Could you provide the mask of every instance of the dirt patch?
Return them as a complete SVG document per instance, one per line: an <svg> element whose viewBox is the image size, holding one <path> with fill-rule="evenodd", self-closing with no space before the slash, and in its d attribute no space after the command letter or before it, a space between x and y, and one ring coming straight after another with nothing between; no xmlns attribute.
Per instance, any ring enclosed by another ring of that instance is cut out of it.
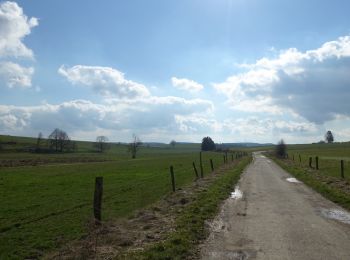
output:
<svg viewBox="0 0 350 260"><path fill-rule="evenodd" d="M92 222L88 226L88 235L78 241L75 241L65 246L58 251L50 254L45 257L47 259L113 259L122 257L125 253L139 251L155 243L164 241L175 228L175 220L180 213L195 200L200 192L205 192L210 185L222 174L234 166L238 162L225 165L204 178L196 181L184 188L177 189L175 193L171 193L149 207L145 209L138 211L131 217L127 219L119 219L103 223L101 226L95 226Z"/></svg>

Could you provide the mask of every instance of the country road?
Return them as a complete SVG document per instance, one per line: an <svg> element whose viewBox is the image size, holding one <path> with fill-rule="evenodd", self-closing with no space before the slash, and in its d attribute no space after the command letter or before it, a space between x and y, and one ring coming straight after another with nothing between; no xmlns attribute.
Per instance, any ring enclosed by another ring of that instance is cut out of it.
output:
<svg viewBox="0 0 350 260"><path fill-rule="evenodd" d="M228 199L224 203L219 214L211 224L211 233L209 237L201 247L201 259L303 259L308 260L315 259L338 259L345 260L350 259L350 214L346 211L323 197L303 184L294 179L277 165L260 153L256 152L252 164L247 168L238 184L239 189Z"/></svg>

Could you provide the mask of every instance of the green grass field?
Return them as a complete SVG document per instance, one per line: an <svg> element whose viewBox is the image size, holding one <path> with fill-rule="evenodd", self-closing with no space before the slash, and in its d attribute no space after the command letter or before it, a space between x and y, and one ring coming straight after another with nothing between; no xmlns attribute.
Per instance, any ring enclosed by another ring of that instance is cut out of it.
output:
<svg viewBox="0 0 350 260"><path fill-rule="evenodd" d="M92 205L95 176L104 176L104 188L102 214L103 221L130 216L136 210L146 207L172 191L168 166L173 165L177 187L182 187L192 182L196 178L191 163L195 161L199 171L199 146L193 146L179 145L174 148L166 147L144 147L140 150L136 159L131 159L124 145L116 145L105 154L80 151L70 154L43 154L4 152L0 153L0 160L44 158L52 158L52 163L33 166L9 167L1 167L0 182L1 209L0 216L0 259L11 259L38 258L43 254L64 244L73 239L78 239L86 233L88 224L92 217ZM210 174L210 166L209 159L213 159L216 167L223 162L223 153L205 152L203 156L204 170L205 175ZM80 162L81 157L96 158L109 161L95 162ZM73 158L73 163L65 163L66 158ZM74 163L74 158L79 161Z"/></svg>
<svg viewBox="0 0 350 260"><path fill-rule="evenodd" d="M322 174L338 178L340 178L340 160L344 160L345 178L350 180L350 142L346 143L320 144L298 145L291 145L287 146L288 148L289 159L292 159L294 154L295 163L299 164L299 153L301 157L301 164L303 167L307 167L309 162L309 157L312 157L313 162L313 167L315 167L315 157L318 156L319 158L319 172Z"/></svg>

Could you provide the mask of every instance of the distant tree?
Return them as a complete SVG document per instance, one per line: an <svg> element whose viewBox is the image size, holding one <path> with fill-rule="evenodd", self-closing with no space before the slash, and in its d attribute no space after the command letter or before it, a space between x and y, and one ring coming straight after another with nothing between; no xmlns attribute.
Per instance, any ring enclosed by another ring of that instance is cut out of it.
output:
<svg viewBox="0 0 350 260"><path fill-rule="evenodd" d="M280 158L285 158L287 154L287 152L286 154L287 149L286 145L283 139L281 139L276 146L276 156Z"/></svg>
<svg viewBox="0 0 350 260"><path fill-rule="evenodd" d="M41 148L41 144L43 140L43 135L40 131L37 138L36 146L35 150L37 151L35 152L39 152Z"/></svg>
<svg viewBox="0 0 350 260"><path fill-rule="evenodd" d="M332 132L331 131L327 131L327 133L325 135L325 139L327 143L333 143L334 141L334 137Z"/></svg>
<svg viewBox="0 0 350 260"><path fill-rule="evenodd" d="M204 151L212 151L216 149L216 146L213 140L209 137L205 137L202 139L201 150Z"/></svg>
<svg viewBox="0 0 350 260"><path fill-rule="evenodd" d="M96 142L94 143L94 147L100 152L104 152L105 150L109 149L110 146L109 145L108 141L109 141L107 137L105 136L99 136L96 138Z"/></svg>
<svg viewBox="0 0 350 260"><path fill-rule="evenodd" d="M170 145L174 148L176 144L176 141L174 140L173 139L170 143Z"/></svg>
<svg viewBox="0 0 350 260"><path fill-rule="evenodd" d="M133 142L129 143L128 150L130 153L132 157L132 159L135 159L136 157L136 155L139 149L142 144L141 140L134 134L133 133L132 141Z"/></svg>
<svg viewBox="0 0 350 260"><path fill-rule="evenodd" d="M71 144L69 137L66 132L57 128L49 135L48 140L48 142L49 148L57 152L62 152L66 150L69 150L69 148Z"/></svg>

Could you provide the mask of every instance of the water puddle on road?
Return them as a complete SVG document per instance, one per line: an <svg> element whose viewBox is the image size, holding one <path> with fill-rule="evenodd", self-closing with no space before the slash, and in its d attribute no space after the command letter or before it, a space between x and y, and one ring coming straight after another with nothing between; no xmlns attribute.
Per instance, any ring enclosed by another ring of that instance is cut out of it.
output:
<svg viewBox="0 0 350 260"><path fill-rule="evenodd" d="M239 190L239 186L236 186L234 191L232 193L231 191L231 196L230 196L231 198L236 200L241 199L243 195L242 191Z"/></svg>
<svg viewBox="0 0 350 260"><path fill-rule="evenodd" d="M321 214L325 217L331 219L337 220L344 223L349 224L350 224L350 213L347 212L343 210L337 209L323 209L325 208L321 209Z"/></svg>
<svg viewBox="0 0 350 260"><path fill-rule="evenodd" d="M286 179L288 182L295 183L302 183L300 181L295 178L288 178Z"/></svg>

